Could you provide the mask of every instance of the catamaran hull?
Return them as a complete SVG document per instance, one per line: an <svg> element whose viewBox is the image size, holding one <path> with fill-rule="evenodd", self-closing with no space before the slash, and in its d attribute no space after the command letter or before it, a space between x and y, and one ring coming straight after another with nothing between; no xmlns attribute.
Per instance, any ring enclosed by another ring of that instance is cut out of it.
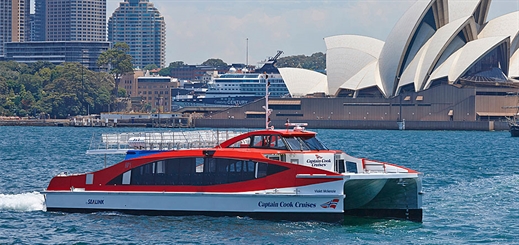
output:
<svg viewBox="0 0 519 245"><path fill-rule="evenodd" d="M345 193L344 206L344 212L346 215L374 217L381 218L395 218L421 222L423 216L422 207L421 176L414 178L402 178L380 179L364 179L352 180L345 182L344 195Z"/></svg>
<svg viewBox="0 0 519 245"><path fill-rule="evenodd" d="M294 220L305 220L340 221L343 217L343 195L320 195L322 196L271 194L218 194L196 193L165 193L123 192L58 191L46 191L45 193L47 211L80 212L115 211L126 213L156 215L198 215L221 216L244 216L263 219Z"/></svg>
<svg viewBox="0 0 519 245"><path fill-rule="evenodd" d="M134 214L163 215L199 215L222 216L244 216L261 219L286 220L316 220L333 222L343 220L345 215L384 218L395 218L421 222L422 216L421 177L407 178L390 178L385 174L386 179L376 175L364 175L358 179L350 179L348 176L342 181L319 185L302 187L295 192L288 194L272 190L268 193L190 193L168 192L122 192L74 190L70 191L44 191L47 211L82 212L115 211ZM342 191L339 186L344 186Z"/></svg>
<svg viewBox="0 0 519 245"><path fill-rule="evenodd" d="M513 124L515 125L510 125L510 129L509 130L511 134L511 137L519 137L519 125Z"/></svg>

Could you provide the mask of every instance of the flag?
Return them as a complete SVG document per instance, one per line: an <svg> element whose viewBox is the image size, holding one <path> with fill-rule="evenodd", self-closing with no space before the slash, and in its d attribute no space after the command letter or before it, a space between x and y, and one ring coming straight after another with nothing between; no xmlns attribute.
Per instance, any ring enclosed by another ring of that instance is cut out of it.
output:
<svg viewBox="0 0 519 245"><path fill-rule="evenodd" d="M331 208L335 209L339 201L339 199L334 199L332 200L327 202L323 204L321 204L321 207L324 208Z"/></svg>

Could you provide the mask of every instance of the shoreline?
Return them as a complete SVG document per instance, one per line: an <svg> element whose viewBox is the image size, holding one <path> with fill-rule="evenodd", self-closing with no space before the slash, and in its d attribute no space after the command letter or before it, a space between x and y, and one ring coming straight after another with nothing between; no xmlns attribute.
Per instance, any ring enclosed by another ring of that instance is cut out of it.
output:
<svg viewBox="0 0 519 245"><path fill-rule="evenodd" d="M194 119L192 124L188 124L174 123L170 121L144 120L135 121L127 120L109 121L108 123L100 122L75 123L68 119L24 119L14 120L0 120L0 126L43 126L66 127L131 127L140 128L144 127L151 128L261 128L265 127L265 121L260 119ZM475 131L509 131L508 123L503 121L405 121L405 127L402 129L402 124L395 121L391 121L349 120L307 120L308 128L317 129L357 129L368 130L373 129L378 130L452 130ZM277 129L281 129L285 128L285 121L275 120L269 124Z"/></svg>

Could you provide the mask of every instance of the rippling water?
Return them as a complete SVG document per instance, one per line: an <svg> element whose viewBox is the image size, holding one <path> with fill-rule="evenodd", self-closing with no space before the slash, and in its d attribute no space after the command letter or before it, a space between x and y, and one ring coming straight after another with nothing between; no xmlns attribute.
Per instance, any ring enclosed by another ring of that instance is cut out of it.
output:
<svg viewBox="0 0 519 245"><path fill-rule="evenodd" d="M374 159L398 164L423 172L424 201L424 216L423 223L394 220L349 218L342 224L332 224L316 222L279 222L256 220L240 217L216 217L194 216L181 217L159 216L135 216L116 213L71 214L67 213L48 213L44 211L44 197L38 192L45 188L52 177L61 172L84 172L98 170L104 166L103 157L86 155L92 133L132 131L143 131L147 129L106 128L0 127L0 244L9 243L43 244L104 243L171 244L175 243L216 244L342 244L349 243L372 244L389 244L516 243L519 236L519 205L516 201L519 196L519 138L511 138L508 132L431 131L335 130L316 130L329 148L338 148L354 156ZM113 163L121 160L123 156L114 156L107 160Z"/></svg>

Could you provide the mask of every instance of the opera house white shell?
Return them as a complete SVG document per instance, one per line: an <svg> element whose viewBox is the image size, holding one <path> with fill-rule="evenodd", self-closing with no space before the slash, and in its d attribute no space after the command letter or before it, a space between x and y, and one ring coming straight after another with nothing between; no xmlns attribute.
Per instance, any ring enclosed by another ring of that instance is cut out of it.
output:
<svg viewBox="0 0 519 245"><path fill-rule="evenodd" d="M324 84L320 79L318 86L305 86L305 91L298 90L297 94L309 94L319 90L331 96L344 97L378 97L393 98L404 92L420 92L428 89L436 83L450 84L471 83L477 86L477 82L507 83L516 83L519 76L519 11L503 15L487 21L488 12L491 4L491 0L432 0L428 1L418 0L408 9L392 29L385 41L356 35L341 35L324 38L327 49L327 76ZM290 80L294 78L304 81L306 76L292 74L299 71L290 71L290 77L284 77L290 86Z"/></svg>
<svg viewBox="0 0 519 245"><path fill-rule="evenodd" d="M309 70L297 68L278 68L279 71L285 82L290 94L294 97L299 97L303 96L307 94L322 93L328 94L327 80L326 75L321 73Z"/></svg>

